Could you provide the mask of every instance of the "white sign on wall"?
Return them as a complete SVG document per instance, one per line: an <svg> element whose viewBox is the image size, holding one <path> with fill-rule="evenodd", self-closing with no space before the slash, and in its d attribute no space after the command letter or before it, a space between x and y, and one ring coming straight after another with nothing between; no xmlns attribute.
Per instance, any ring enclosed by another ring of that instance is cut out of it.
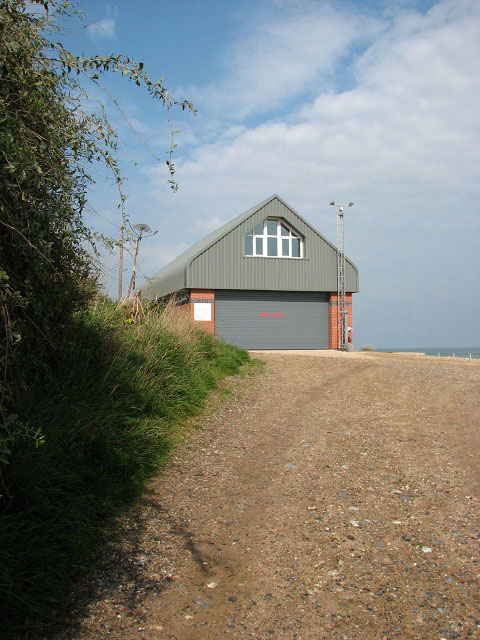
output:
<svg viewBox="0 0 480 640"><path fill-rule="evenodd" d="M211 303L194 303L194 321L211 321L212 317L211 308Z"/></svg>

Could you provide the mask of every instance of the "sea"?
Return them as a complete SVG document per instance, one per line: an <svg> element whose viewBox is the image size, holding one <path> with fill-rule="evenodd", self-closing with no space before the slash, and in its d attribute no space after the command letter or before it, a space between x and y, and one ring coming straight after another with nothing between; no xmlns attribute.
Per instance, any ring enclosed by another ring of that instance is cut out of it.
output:
<svg viewBox="0 0 480 640"><path fill-rule="evenodd" d="M388 348L374 349L379 352L403 352L424 353L430 356L436 356L465 358L480 359L480 347L450 348L443 347L427 348Z"/></svg>

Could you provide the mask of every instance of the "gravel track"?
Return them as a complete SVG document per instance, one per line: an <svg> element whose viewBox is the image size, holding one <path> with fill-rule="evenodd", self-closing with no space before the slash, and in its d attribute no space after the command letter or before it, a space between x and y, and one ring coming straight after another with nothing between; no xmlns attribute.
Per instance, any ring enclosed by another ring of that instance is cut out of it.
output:
<svg viewBox="0 0 480 640"><path fill-rule="evenodd" d="M124 516L121 537L101 551L99 565L80 588L69 625L56 637L88 640L95 638L193 640L272 638L307 640L433 639L480 638L479 571L479 489L480 361L384 354L343 354L323 352L321 358L311 354L270 353L260 355L267 363L263 372L229 381L234 393L227 397L216 394L196 430L186 434L186 444L177 447L167 468L151 482L139 503Z"/></svg>

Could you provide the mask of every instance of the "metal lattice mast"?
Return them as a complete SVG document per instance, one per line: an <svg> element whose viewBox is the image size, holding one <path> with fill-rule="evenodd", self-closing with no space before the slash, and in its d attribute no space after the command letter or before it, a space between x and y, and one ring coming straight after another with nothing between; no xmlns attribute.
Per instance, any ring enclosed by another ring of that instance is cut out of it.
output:
<svg viewBox="0 0 480 640"><path fill-rule="evenodd" d="M348 312L346 308L345 293L345 262L344 239L344 205L331 201L329 205L338 206L337 223L337 332L338 340L337 344L339 350L346 350L347 343L348 321ZM350 202L347 206L352 207L354 203Z"/></svg>

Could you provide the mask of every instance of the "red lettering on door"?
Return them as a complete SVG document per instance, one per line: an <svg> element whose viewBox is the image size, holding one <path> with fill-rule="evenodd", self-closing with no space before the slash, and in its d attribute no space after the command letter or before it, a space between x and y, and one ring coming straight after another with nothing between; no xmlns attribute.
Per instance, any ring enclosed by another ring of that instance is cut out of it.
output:
<svg viewBox="0 0 480 640"><path fill-rule="evenodd" d="M277 312L279 313L271 312L259 312L259 316L262 317L284 317L286 313L282 312Z"/></svg>

